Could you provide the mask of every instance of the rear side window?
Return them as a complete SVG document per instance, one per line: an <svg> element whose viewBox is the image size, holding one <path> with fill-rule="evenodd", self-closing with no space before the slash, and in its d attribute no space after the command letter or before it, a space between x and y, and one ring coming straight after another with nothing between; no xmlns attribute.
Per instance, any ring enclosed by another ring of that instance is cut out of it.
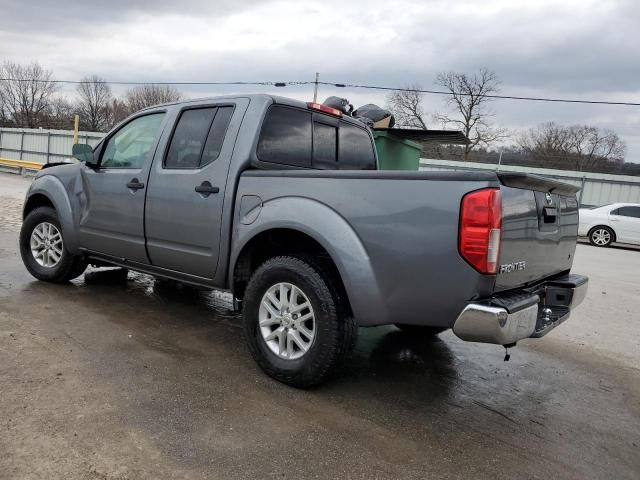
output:
<svg viewBox="0 0 640 480"><path fill-rule="evenodd" d="M626 207L620 207L615 214L622 216L637 218L640 218L640 207L628 206Z"/></svg>
<svg viewBox="0 0 640 480"><path fill-rule="evenodd" d="M185 110L181 115L176 126L164 164L166 169L182 169L199 168L212 162L219 156L234 107L212 107L205 108Z"/></svg>
<svg viewBox="0 0 640 480"><path fill-rule="evenodd" d="M339 130L339 168L343 170L371 170L376 168L375 157L371 139L368 133L365 129L344 123L342 123Z"/></svg>
<svg viewBox="0 0 640 480"><path fill-rule="evenodd" d="M311 113L287 107L275 106L270 108L265 117L257 149L257 156L261 161L307 168L311 167L312 129Z"/></svg>
<svg viewBox="0 0 640 480"><path fill-rule="evenodd" d="M205 108L201 109L186 110L182 113L179 119L171 141L170 147L165 162L165 167L170 169L195 168L199 166L202 149L215 114L215 108Z"/></svg>
<svg viewBox="0 0 640 480"><path fill-rule="evenodd" d="M217 111L207 137L203 151L200 166L204 166L212 162L217 159L221 151L224 142L225 136L233 114L234 108L230 106L218 107Z"/></svg>

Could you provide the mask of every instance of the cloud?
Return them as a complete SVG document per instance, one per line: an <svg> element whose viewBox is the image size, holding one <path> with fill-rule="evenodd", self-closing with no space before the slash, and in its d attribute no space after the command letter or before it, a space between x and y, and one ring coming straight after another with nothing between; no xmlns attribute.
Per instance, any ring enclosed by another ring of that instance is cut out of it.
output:
<svg viewBox="0 0 640 480"><path fill-rule="evenodd" d="M419 83L429 89L438 71L456 70L470 72L482 67L493 69L501 79L503 94L630 100L640 102L640 66L635 49L640 42L640 31L637 27L640 5L635 0L549 0L523 1L419 0L304 1L160 0L152 2L117 0L102 3L73 0L64 2L2 2L3 21L0 30L0 58L23 62L35 60L54 71L57 78L75 79L94 73L112 80L152 81L311 80L316 70L328 81L398 86ZM592 123L621 132L630 144L628 158L640 161L639 108L573 106L495 101L496 123L522 128L553 119L569 123ZM384 103L384 95L378 92L331 90L346 97ZM222 93L230 88L185 88L193 95ZM442 98L426 97L428 109L444 109ZM299 89L276 92L297 95L309 90Z"/></svg>

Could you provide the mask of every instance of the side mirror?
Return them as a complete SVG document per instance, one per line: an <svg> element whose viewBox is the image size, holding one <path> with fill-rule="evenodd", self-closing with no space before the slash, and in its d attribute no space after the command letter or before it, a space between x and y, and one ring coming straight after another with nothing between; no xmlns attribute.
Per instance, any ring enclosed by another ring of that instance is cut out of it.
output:
<svg viewBox="0 0 640 480"><path fill-rule="evenodd" d="M87 144L74 144L72 148L72 156L78 160L84 162L88 166L97 166L94 162L94 155L93 150L91 146Z"/></svg>

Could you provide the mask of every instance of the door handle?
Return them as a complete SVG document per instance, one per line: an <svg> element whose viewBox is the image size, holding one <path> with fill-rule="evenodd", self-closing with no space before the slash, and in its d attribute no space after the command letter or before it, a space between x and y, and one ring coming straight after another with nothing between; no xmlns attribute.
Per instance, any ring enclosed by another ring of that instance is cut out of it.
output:
<svg viewBox="0 0 640 480"><path fill-rule="evenodd" d="M215 194L219 192L219 188L217 187L212 186L210 182L208 181L204 181L199 185L195 187L195 192L200 193L203 197L207 197L211 194Z"/></svg>
<svg viewBox="0 0 640 480"><path fill-rule="evenodd" d="M139 182L138 178L134 178L126 184L127 188L131 189L132 190L137 190L142 189L144 188L144 184L143 182Z"/></svg>

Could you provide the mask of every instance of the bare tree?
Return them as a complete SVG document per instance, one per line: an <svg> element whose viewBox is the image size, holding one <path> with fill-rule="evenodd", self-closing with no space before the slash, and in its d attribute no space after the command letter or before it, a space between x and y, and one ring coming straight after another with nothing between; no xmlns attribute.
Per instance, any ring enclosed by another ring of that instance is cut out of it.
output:
<svg viewBox="0 0 640 480"><path fill-rule="evenodd" d="M128 90L125 95L126 103L131 114L140 110L154 105L173 102L181 100L184 96L175 87L168 85L145 84Z"/></svg>
<svg viewBox="0 0 640 480"><path fill-rule="evenodd" d="M34 128L40 126L45 117L52 97L57 90L57 84L52 81L52 72L41 67L38 63L33 63L27 66L5 61L0 67L0 77L6 80L0 80L0 100L6 115L14 126L21 127Z"/></svg>
<svg viewBox="0 0 640 480"><path fill-rule="evenodd" d="M110 125L110 114L109 107L112 97L111 90L105 79L93 74L92 76L83 78L77 88L77 92L79 96L78 111L84 128L93 131L105 131Z"/></svg>
<svg viewBox="0 0 640 480"><path fill-rule="evenodd" d="M61 129L65 130L73 128L74 118L76 111L75 107L65 98L57 95L56 97L52 98L40 126L44 128Z"/></svg>
<svg viewBox="0 0 640 480"><path fill-rule="evenodd" d="M529 130L519 137L518 142L523 150L529 153L539 162L547 166L561 163L572 162L579 171L592 170L597 166L602 167L604 163L615 164L624 162L626 145L615 132L608 130L601 130L593 126L584 125L562 126L550 121Z"/></svg>
<svg viewBox="0 0 640 480"><path fill-rule="evenodd" d="M570 146L577 156L577 166L579 170L592 168L599 160L614 161L624 161L626 149L626 145L619 137L616 133L610 130L600 130L596 127L584 125L575 125L568 128L570 137Z"/></svg>
<svg viewBox="0 0 640 480"><path fill-rule="evenodd" d="M498 93L500 83L494 72L483 68L479 72L472 75L454 72L441 73L437 75L436 84L445 89L450 94L447 102L452 111L447 114L437 114L433 117L445 126L452 125L459 129L466 135L470 142L464 147L464 160L468 158L470 151L478 147L485 147L498 140L507 136L507 131L503 129L492 128L489 121L493 114L488 108L487 103L492 99L486 95Z"/></svg>
<svg viewBox="0 0 640 480"><path fill-rule="evenodd" d="M125 119L130 113L127 104L123 101L113 97L108 106L109 119L109 123L108 128L111 128Z"/></svg>
<svg viewBox="0 0 640 480"><path fill-rule="evenodd" d="M407 85L401 90L392 92L388 95L386 100L387 108L394 116L398 127L407 128L428 129L424 119L425 115L423 104L423 96L417 91L422 89L420 85Z"/></svg>

